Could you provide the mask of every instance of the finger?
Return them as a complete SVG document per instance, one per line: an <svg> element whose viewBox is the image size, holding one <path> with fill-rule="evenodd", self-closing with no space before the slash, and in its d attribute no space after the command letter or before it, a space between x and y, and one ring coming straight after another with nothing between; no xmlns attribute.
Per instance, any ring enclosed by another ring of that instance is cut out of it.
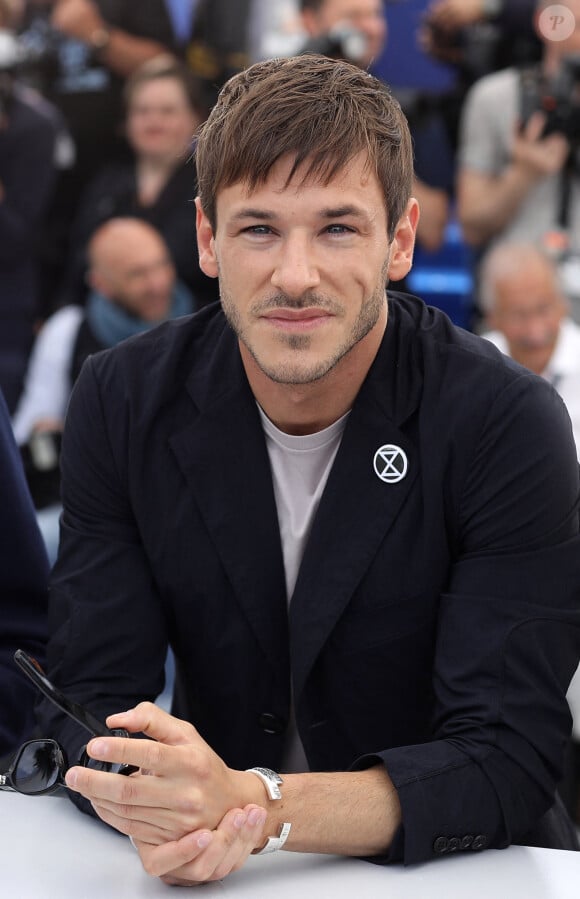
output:
<svg viewBox="0 0 580 899"><path fill-rule="evenodd" d="M110 728L123 727L133 733L140 732L145 733L154 740L171 745L179 745L193 740L198 734L194 727L189 723L173 716L151 702L144 702L129 710L107 717L107 724Z"/></svg>
<svg viewBox="0 0 580 899"><path fill-rule="evenodd" d="M199 815L205 806L202 792L191 783L186 792L179 781L172 785L167 779L141 774L134 774L129 777L110 773L97 771L77 766L68 770L64 779L67 787L79 793L89 800L109 809L117 815L132 820L144 820L155 822L160 819L163 826L164 821L173 819L179 832L189 832L201 826Z"/></svg>
<svg viewBox="0 0 580 899"><path fill-rule="evenodd" d="M265 810L258 806L250 805L242 809L232 809L226 814L213 834L214 838L207 848L186 864L167 872L163 876L164 882L179 885L191 885L221 879L242 866L256 846L261 844L266 815Z"/></svg>
<svg viewBox="0 0 580 899"><path fill-rule="evenodd" d="M140 768L163 773L164 761L167 763L168 754L164 745L147 739L116 737L104 737L100 736L89 741L86 747L86 752L92 759L111 763L135 765Z"/></svg>
<svg viewBox="0 0 580 899"><path fill-rule="evenodd" d="M118 831L136 840L153 845L161 845L179 839L186 834L182 831L177 833L175 828L164 827L157 816L156 825L152 826L149 821L132 820L120 816L113 810L93 801L92 805L96 813L101 820Z"/></svg>
<svg viewBox="0 0 580 899"><path fill-rule="evenodd" d="M540 111L535 111L529 118L526 124L525 124L523 133L526 138L531 141L535 141L540 138L544 130L546 123L546 117L544 113Z"/></svg>
<svg viewBox="0 0 580 899"><path fill-rule="evenodd" d="M204 830L198 830L186 835L178 841L174 841L157 846L153 846L135 839L134 844L140 856L143 867L151 876L160 877L181 870L193 863L198 856L211 845L216 836L215 832ZM195 882L195 878L190 878Z"/></svg>
<svg viewBox="0 0 580 899"><path fill-rule="evenodd" d="M248 806L244 809L245 819L241 825L237 822L233 822L239 831L236 840L232 842L231 846L222 861L217 864L211 879L220 879L241 868L255 848L262 845L263 841L262 836L267 816L265 810L258 806ZM219 832L226 823L226 818L218 828Z"/></svg>

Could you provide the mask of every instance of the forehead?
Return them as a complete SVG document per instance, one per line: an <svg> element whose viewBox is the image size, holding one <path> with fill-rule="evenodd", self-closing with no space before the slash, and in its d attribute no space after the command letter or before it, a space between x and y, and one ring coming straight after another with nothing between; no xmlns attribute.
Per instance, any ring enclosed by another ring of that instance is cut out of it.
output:
<svg viewBox="0 0 580 899"><path fill-rule="evenodd" d="M524 265L520 266L518 271L506 273L498 278L496 288L497 298L503 308L516 307L521 308L534 305L539 299L543 302L558 302L562 299L556 275L547 265L537 258L527 258Z"/></svg>
<svg viewBox="0 0 580 899"><path fill-rule="evenodd" d="M167 77L157 78L142 83L135 86L129 98L129 107L145 102L158 101L166 101L168 100L181 102L187 100L184 85L178 79L167 75Z"/></svg>
<svg viewBox="0 0 580 899"><path fill-rule="evenodd" d="M266 180L253 188L245 180L220 189L217 195L218 220L220 212L233 211L234 206L247 205L250 200L255 207L256 202L271 204L272 208L290 209L295 203L322 207L342 205L347 201L371 209L385 206L384 196L377 177L365 154L361 152L327 181L308 174L308 162L304 163L289 180L293 164L293 157L286 157L278 161L272 168Z"/></svg>
<svg viewBox="0 0 580 899"><path fill-rule="evenodd" d="M130 273L134 268L143 266L168 254L166 248L157 235L144 229L127 229L126 233L117 237L110 235L114 238L108 242L101 254L103 262L120 276Z"/></svg>

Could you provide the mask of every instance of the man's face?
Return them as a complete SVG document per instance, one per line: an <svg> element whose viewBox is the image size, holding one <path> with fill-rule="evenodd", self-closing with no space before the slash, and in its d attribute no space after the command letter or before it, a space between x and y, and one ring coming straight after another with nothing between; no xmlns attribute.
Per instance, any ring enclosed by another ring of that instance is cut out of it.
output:
<svg viewBox="0 0 580 899"><path fill-rule="evenodd" d="M237 183L218 192L216 236L198 205L198 236L201 266L209 276L219 274L223 310L240 340L243 358L249 357L270 380L284 384L309 384L333 370L375 327L385 310L385 287L388 276L402 278L409 266L415 227L407 225L389 246L384 198L376 176L365 168L365 158L361 153L327 185L311 180L301 185L301 172L285 187L292 160L285 157L274 166L267 181L250 192L246 183Z"/></svg>
<svg viewBox="0 0 580 899"><path fill-rule="evenodd" d="M542 373L550 361L559 333L561 321L566 312L566 304L553 273L542 261L530 262L516 274L506 275L498 279L495 290L496 296L494 311L490 318L491 326L502 331L508 342L510 355L521 364L538 374Z"/></svg>
<svg viewBox="0 0 580 899"><path fill-rule="evenodd" d="M153 233L144 229L127 229L122 238L110 240L101 249L93 277L93 285L108 297L134 315L146 321L155 322L165 319L170 312L172 293L175 282L175 271L165 244Z"/></svg>
<svg viewBox="0 0 580 899"><path fill-rule="evenodd" d="M325 33L338 24L346 24L364 34L367 43L365 56L361 63L365 68L381 54L386 40L387 26L382 0L326 0L318 11L307 11L303 13L304 26L311 36L317 37Z"/></svg>

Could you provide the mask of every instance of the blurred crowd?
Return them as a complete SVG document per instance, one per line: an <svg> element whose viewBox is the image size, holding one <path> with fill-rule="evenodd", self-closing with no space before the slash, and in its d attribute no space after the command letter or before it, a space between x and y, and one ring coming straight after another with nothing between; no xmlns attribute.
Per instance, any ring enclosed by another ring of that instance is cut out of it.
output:
<svg viewBox="0 0 580 899"><path fill-rule="evenodd" d="M84 357L165 319L192 311L217 299L217 283L203 275L197 261L194 200L196 194L195 135L228 77L256 60L311 51L355 62L388 82L410 121L415 153L415 194L420 201L419 248L433 260L444 251L451 222L457 224L472 274L472 329L486 332L505 353L553 382L568 404L576 434L580 434L580 103L580 0L554 5L541 0L262 0L0 0L0 390L4 394L49 552L53 557L58 513L58 451L67 400Z"/></svg>

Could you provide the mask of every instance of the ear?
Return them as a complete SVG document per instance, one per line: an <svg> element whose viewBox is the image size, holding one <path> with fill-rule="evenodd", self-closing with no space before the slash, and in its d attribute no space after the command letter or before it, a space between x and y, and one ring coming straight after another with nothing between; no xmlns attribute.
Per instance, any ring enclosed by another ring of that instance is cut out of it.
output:
<svg viewBox="0 0 580 899"><path fill-rule="evenodd" d="M107 297L110 295L110 288L107 280L97 268L90 268L86 271L85 280L89 288Z"/></svg>
<svg viewBox="0 0 580 899"><path fill-rule="evenodd" d="M406 276L412 267L413 256L417 227L419 219L419 208L416 198L410 198L405 211L401 217L396 227L394 236L391 246L391 256L388 271L389 280L396 281L400 280Z"/></svg>
<svg viewBox="0 0 580 899"><path fill-rule="evenodd" d="M218 276L218 272L217 257L215 251L215 243L213 229L209 220L202 208L200 199L198 196L195 200L196 210L196 219L197 239L200 269L208 276L214 278Z"/></svg>

